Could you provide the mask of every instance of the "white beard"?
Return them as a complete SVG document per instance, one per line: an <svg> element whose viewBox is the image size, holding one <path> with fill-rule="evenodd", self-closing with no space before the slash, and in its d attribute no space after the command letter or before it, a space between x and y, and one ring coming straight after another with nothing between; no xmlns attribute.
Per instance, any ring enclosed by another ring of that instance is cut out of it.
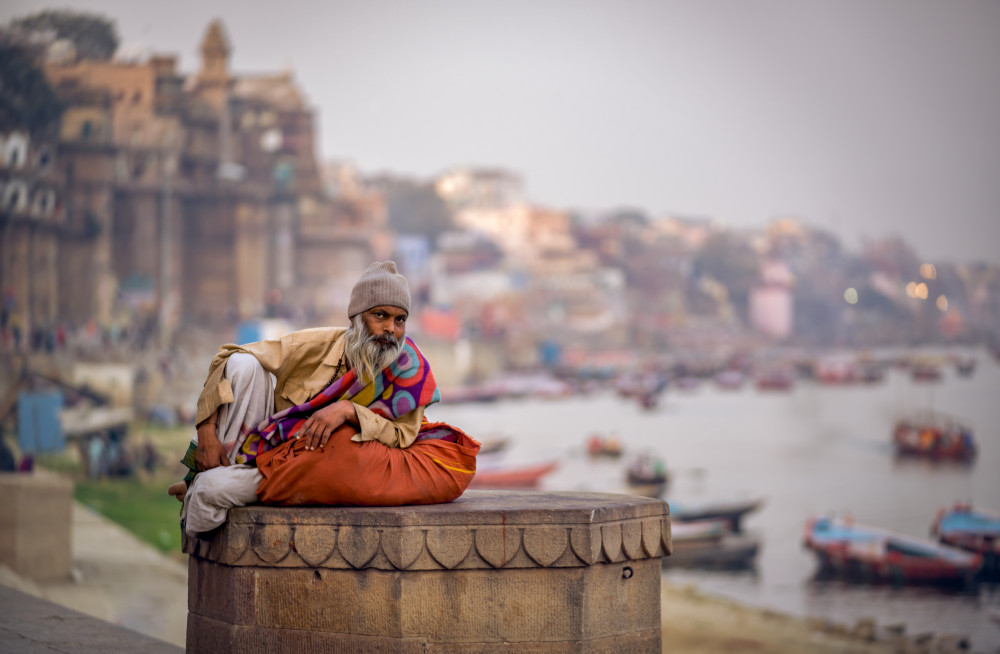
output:
<svg viewBox="0 0 1000 654"><path fill-rule="evenodd" d="M389 336L377 336L369 331L360 313L353 318L350 326L344 336L345 340L345 355L350 366L357 371L359 378L363 381L371 381L376 374L394 362L400 354L404 345L404 339L399 339Z"/></svg>

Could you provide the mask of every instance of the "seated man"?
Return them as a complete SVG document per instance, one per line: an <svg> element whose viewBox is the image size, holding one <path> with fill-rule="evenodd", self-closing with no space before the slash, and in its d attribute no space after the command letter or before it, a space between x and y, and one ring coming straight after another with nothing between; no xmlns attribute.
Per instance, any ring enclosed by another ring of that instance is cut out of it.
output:
<svg viewBox="0 0 1000 654"><path fill-rule="evenodd" d="M169 492L183 502L182 523L190 535L208 532L224 523L229 508L259 501L276 504L334 504L377 505L443 502L459 497L474 474L478 444L459 430L440 423L427 423L423 409L440 398L427 361L405 333L410 301L407 283L393 262L372 263L352 290L348 311L351 323L348 328L317 328L294 332L274 341L222 346L214 358L196 410L197 433L183 461L192 470L184 480L171 486Z"/></svg>

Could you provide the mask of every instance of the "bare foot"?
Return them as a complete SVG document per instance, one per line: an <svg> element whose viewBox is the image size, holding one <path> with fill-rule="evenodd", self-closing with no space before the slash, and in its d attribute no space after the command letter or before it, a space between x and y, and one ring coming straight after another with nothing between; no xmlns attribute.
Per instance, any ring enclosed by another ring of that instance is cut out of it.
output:
<svg viewBox="0 0 1000 654"><path fill-rule="evenodd" d="M183 502L185 496L188 488L186 482L180 481L171 485L168 489L168 494L174 496L178 501Z"/></svg>

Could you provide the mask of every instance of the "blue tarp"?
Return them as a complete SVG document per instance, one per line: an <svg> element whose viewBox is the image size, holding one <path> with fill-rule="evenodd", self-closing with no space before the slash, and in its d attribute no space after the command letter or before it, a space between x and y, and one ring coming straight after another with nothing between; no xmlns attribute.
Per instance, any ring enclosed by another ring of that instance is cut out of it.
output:
<svg viewBox="0 0 1000 654"><path fill-rule="evenodd" d="M18 395L18 447L24 453L58 452L65 448L65 439L59 418L63 405L63 396L61 391L53 390L51 391L21 391Z"/></svg>

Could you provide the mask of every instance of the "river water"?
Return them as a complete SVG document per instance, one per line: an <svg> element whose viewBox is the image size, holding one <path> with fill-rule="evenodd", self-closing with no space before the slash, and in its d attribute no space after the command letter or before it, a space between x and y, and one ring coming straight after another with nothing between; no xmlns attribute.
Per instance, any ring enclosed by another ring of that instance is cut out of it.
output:
<svg viewBox="0 0 1000 654"><path fill-rule="evenodd" d="M905 370L891 369L883 381L872 385L830 386L801 380L791 391L760 391L749 384L739 390L723 390L710 383L691 391L668 389L658 408L648 412L610 391L561 399L516 399L484 404L441 404L428 410L430 420L445 420L482 439L508 435L512 444L500 455L505 463L559 461L558 469L543 480L542 489L623 491L627 455L650 452L664 459L672 476L667 501L684 502L764 498L763 508L745 518L744 528L761 539L762 546L752 571L733 572L668 569L664 578L748 604L797 615L821 617L850 625L863 618L875 618L880 626L905 625L907 634L948 633L968 635L976 652L993 652L1000 648L1000 585L982 583L966 590L910 587L817 580L815 557L801 546L804 524L813 515L851 516L857 521L925 538L938 511L960 500L1000 511L1000 365L983 350L951 350L976 357L979 364L971 377L961 377L948 365L940 382L914 382ZM902 412L929 408L958 416L972 425L980 450L971 466L895 460L891 445L891 425ZM616 434L626 446L622 460L594 460L586 455L586 439L593 433Z"/></svg>

